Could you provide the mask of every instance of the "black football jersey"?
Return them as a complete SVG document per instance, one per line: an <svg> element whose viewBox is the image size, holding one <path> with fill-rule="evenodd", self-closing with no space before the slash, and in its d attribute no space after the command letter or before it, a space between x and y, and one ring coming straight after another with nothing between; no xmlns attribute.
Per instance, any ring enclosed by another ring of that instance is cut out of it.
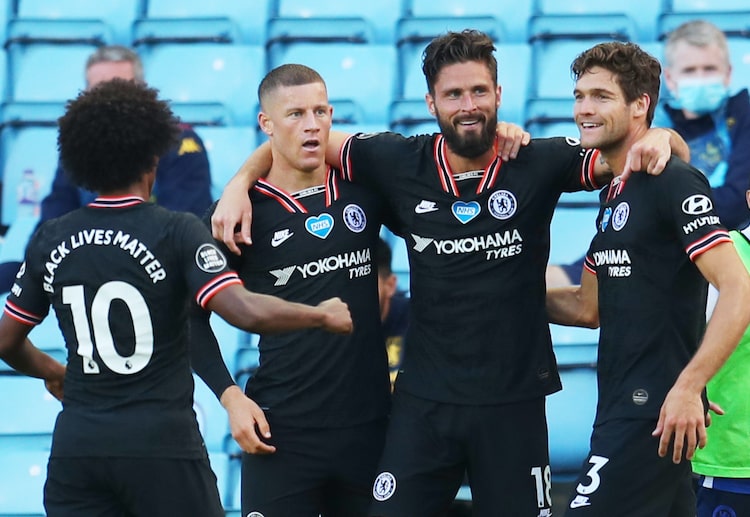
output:
<svg viewBox="0 0 750 517"><path fill-rule="evenodd" d="M661 175L634 174L623 183L616 179L602 193L596 233L586 258L585 267L597 276L600 320L600 339L598 357L599 400L597 422L603 422L611 418L657 418L667 392L697 349L705 326L707 283L693 261L702 253L719 243L731 241L727 232L721 225L713 205L710 186L702 173L675 157Z"/></svg>
<svg viewBox="0 0 750 517"><path fill-rule="evenodd" d="M549 226L560 192L594 188L593 167L597 152L583 150L574 139L537 139L521 150L517 159L505 163L497 156L486 169L453 175L446 157L446 143L441 135L406 137L390 133L351 136L341 149L345 175L374 189L387 200L392 231L406 240L409 255L412 317L406 340L407 346L396 387L425 398L458 404L496 404L538 397L561 389L545 311L545 270L549 253Z"/></svg>
<svg viewBox="0 0 750 517"><path fill-rule="evenodd" d="M295 193L289 193L262 179L249 191L253 206L252 245L243 247L241 258L231 254L229 261L251 291L278 296L286 300L314 305L330 297L338 297L347 303L353 319L354 329L351 335L337 335L318 329L262 336L259 343L259 367L246 386L246 393L269 413L274 421L300 427L340 427L360 424L387 416L390 396L386 354L383 341L377 292L377 274L374 254L381 224L380 204L376 197L361 187L341 180L337 171L329 168L326 184Z"/></svg>
<svg viewBox="0 0 750 517"><path fill-rule="evenodd" d="M202 222L192 214L172 212L137 198L99 198L89 205L41 225L27 246L26 257L4 309L7 315L30 325L37 324L47 315L50 305L54 308L68 351L63 406L54 431L52 456L139 456L193 458L206 454L192 407L193 384L186 338L188 296L203 306L226 285L241 283L236 274L227 269L226 260Z"/></svg>

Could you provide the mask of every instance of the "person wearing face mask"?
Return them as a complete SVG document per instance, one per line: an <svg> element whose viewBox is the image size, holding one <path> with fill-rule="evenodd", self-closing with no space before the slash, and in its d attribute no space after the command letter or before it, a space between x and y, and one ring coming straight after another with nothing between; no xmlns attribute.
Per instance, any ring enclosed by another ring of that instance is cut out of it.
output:
<svg viewBox="0 0 750 517"><path fill-rule="evenodd" d="M716 211L723 225L730 229L742 228L750 217L750 211L745 201L745 188L750 178L750 97L746 88L730 96L731 66L727 39L723 32L712 23L702 20L694 20L680 25L669 34L665 46L664 81L668 90L667 99L658 106L654 115L653 127L670 127L686 140L690 149L690 163L706 175L710 184ZM569 264L550 264L546 271L546 281L548 288L580 283L584 257L578 260Z"/></svg>
<svg viewBox="0 0 750 517"><path fill-rule="evenodd" d="M745 199L745 190L750 174L750 98L746 88L730 96L731 67L727 40L723 32L711 23L701 19L682 24L669 34L665 46L665 63L664 78L671 97L662 106L659 115L666 117L656 124L674 128L688 143L691 153L691 164L702 171L709 180L718 214L723 224L732 230L741 227L750 215Z"/></svg>

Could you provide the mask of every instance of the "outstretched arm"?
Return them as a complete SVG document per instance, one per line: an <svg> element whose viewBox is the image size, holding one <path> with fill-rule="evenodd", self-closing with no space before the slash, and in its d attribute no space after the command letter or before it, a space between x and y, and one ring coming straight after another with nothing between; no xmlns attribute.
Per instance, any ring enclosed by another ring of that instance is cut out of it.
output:
<svg viewBox="0 0 750 517"><path fill-rule="evenodd" d="M345 334L352 332L353 325L347 305L338 298L328 299L315 306L286 301L274 296L250 292L240 285L235 284L226 287L209 300L206 306L209 310L214 311L235 327L260 334L286 332L310 328L321 328L329 332Z"/></svg>
<svg viewBox="0 0 750 517"><path fill-rule="evenodd" d="M673 462L678 464L684 456L688 460L692 459L696 447L704 447L706 443L705 414L701 395L707 383L721 367L737 345L744 331L750 323L750 313L747 309L750 304L750 277L731 243L722 243L700 255L695 262L701 273L720 291L717 303L699 349L680 375L666 397L662 406L658 422L652 435L660 437L658 453L662 457L666 456L670 443L674 437Z"/></svg>

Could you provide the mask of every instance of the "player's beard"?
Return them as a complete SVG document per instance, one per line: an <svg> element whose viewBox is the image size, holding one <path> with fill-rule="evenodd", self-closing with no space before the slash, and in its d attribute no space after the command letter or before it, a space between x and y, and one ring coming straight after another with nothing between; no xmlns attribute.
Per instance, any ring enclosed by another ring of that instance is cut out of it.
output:
<svg viewBox="0 0 750 517"><path fill-rule="evenodd" d="M487 152L494 144L496 136L497 120L496 113L489 118L484 117L484 123L483 127L479 133L468 133L461 135L452 122L441 118L439 112L435 110L438 124L447 144L451 151L462 157L471 158L475 158L480 156Z"/></svg>

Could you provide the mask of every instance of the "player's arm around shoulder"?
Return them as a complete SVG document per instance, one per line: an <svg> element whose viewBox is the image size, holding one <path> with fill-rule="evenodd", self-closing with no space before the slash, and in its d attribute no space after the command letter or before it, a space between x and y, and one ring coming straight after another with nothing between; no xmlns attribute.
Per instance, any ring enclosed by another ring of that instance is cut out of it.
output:
<svg viewBox="0 0 750 517"><path fill-rule="evenodd" d="M673 154L688 163L690 159L690 152L687 143L677 132L669 128L650 128L645 134L632 145L628 152L625 165L622 173L625 180L632 172L645 172L652 175L658 175L662 173ZM611 179L612 171L610 166L605 160L596 160L594 174L599 184L605 183Z"/></svg>

